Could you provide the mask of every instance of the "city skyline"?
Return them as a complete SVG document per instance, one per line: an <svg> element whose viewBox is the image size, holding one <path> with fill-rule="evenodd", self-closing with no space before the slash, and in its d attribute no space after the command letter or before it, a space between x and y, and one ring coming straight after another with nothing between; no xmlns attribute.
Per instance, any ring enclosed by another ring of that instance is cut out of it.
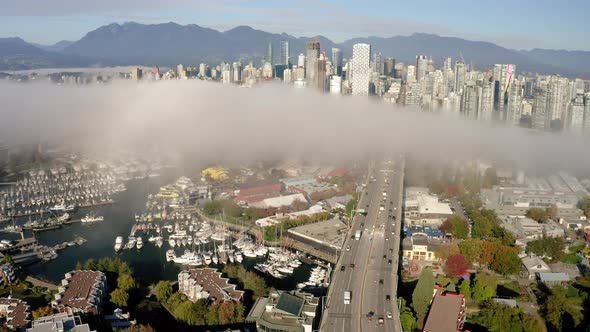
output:
<svg viewBox="0 0 590 332"><path fill-rule="evenodd" d="M536 2L528 1L507 4L502 1L495 4L487 4L486 10L470 7L466 1L456 1L451 5L428 1L419 5L410 3L398 3L392 4L379 1L375 7L363 8L354 2L336 3L326 0L312 3L322 11L310 12L311 3L307 1L293 3L277 4L266 1L244 4L227 1L219 3L206 0L190 2L176 1L164 6L151 1L144 2L130 1L123 4L107 1L96 4L80 3L67 0L52 2L51 6L32 4L30 0L5 5L1 14L0 27L4 37L17 36L29 41L44 44L52 44L61 40L76 40L97 27L114 22L136 21L148 24L173 21L183 24L194 24L221 30L227 30L239 25L246 25L276 33L286 32L298 36L312 36L320 34L339 42L355 37L409 35L413 33L434 33L439 35L492 42L508 48L517 49L546 48L590 51L590 45L584 43L584 18L582 14L590 5L586 2L577 0L567 6L549 1ZM531 19L523 20L524 13L535 15ZM353 20L356 24L352 25L342 23ZM480 24L484 20L495 24Z"/></svg>

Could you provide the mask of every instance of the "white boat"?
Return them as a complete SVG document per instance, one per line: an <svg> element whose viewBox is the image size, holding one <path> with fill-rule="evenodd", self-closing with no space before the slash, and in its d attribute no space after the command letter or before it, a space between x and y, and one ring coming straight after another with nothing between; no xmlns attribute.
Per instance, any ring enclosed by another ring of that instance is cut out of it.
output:
<svg viewBox="0 0 590 332"><path fill-rule="evenodd" d="M50 211L55 212L61 212L66 210L66 206L62 204L57 204L52 207L49 208Z"/></svg>
<svg viewBox="0 0 590 332"><path fill-rule="evenodd" d="M135 237L132 236L128 237L128 239L127 248L130 249L134 248L136 244L136 240Z"/></svg>
<svg viewBox="0 0 590 332"><path fill-rule="evenodd" d="M84 223L91 223L100 221L104 221L104 217L103 216L99 216L87 215L81 219L81 222Z"/></svg>
<svg viewBox="0 0 590 332"><path fill-rule="evenodd" d="M211 256L211 254L207 252L203 254L204 261L206 265L210 265L212 261Z"/></svg>
<svg viewBox="0 0 590 332"><path fill-rule="evenodd" d="M175 253L174 250L171 249L166 252L166 260L169 261L169 262L174 260L176 256L175 257Z"/></svg>
<svg viewBox="0 0 590 332"><path fill-rule="evenodd" d="M288 274L292 274L293 273L293 269L289 267L283 266L279 266L281 267L277 267L277 271L278 271L282 273Z"/></svg>
<svg viewBox="0 0 590 332"><path fill-rule="evenodd" d="M296 286L297 289L301 289L306 287L307 285L304 283L298 283Z"/></svg>
<svg viewBox="0 0 590 332"><path fill-rule="evenodd" d="M152 236L148 238L148 242L156 242L158 238L159 237L156 237Z"/></svg>
<svg viewBox="0 0 590 332"><path fill-rule="evenodd" d="M231 262L229 263L233 263L235 262L235 258L234 253L230 252L229 252L227 256L229 261Z"/></svg>
<svg viewBox="0 0 590 332"><path fill-rule="evenodd" d="M185 238L182 238L182 244L183 246L187 246L188 242L189 241Z"/></svg>
<svg viewBox="0 0 590 332"><path fill-rule="evenodd" d="M187 243L188 245L192 245L193 241L193 237L189 235L187 239Z"/></svg>
<svg viewBox="0 0 590 332"><path fill-rule="evenodd" d="M158 248L162 247L163 243L163 238L161 237L157 237L159 238L155 241L157 242L155 243Z"/></svg>
<svg viewBox="0 0 590 332"><path fill-rule="evenodd" d="M250 258L254 258L257 257L256 253L254 251L247 249L249 250L244 250L243 255Z"/></svg>
<svg viewBox="0 0 590 332"><path fill-rule="evenodd" d="M136 245L137 249L142 249L143 245L143 241L142 237L138 237L137 240Z"/></svg>
<svg viewBox="0 0 590 332"><path fill-rule="evenodd" d="M217 254L215 252L212 257L212 259L213 263L217 265L218 263L219 265L219 258Z"/></svg>
<svg viewBox="0 0 590 332"><path fill-rule="evenodd" d="M115 251L120 251L122 249L123 245L123 237L121 236L117 236L114 247Z"/></svg>
<svg viewBox="0 0 590 332"><path fill-rule="evenodd" d="M243 257L241 251L240 253L239 251L235 253L235 261L238 261L236 262L241 263L243 261Z"/></svg>
<svg viewBox="0 0 590 332"><path fill-rule="evenodd" d="M174 238L170 238L169 237L168 242L170 246L170 247L174 248L176 246L176 242Z"/></svg>

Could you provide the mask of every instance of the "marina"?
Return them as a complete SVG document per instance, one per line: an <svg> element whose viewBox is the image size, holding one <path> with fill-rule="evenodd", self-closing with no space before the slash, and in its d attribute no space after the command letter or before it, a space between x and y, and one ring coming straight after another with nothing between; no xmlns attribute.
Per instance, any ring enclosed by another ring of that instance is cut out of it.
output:
<svg viewBox="0 0 590 332"><path fill-rule="evenodd" d="M77 262L104 257L118 257L129 262L146 283L156 282L163 279L176 280L181 269L199 266L208 266L220 269L226 264L239 264L262 275L271 287L288 290L295 289L296 285L310 280L315 262L305 262L305 256L280 247L268 247L262 241L243 232L228 229L199 218L192 196L172 187L191 186L185 177L178 178L173 169L159 176L125 179L125 191L114 192L111 198L115 203L86 207L78 203L75 210L67 212L69 202L54 204L49 211L38 214L50 216L43 221L32 216L10 218L11 222L2 229L4 238L15 240L22 235L32 237L42 246L40 263L24 265L27 271L44 279L59 282L64 273L74 268ZM85 241L72 240L72 234L82 237ZM77 250L66 250L75 245ZM317 286L326 286L318 281Z"/></svg>

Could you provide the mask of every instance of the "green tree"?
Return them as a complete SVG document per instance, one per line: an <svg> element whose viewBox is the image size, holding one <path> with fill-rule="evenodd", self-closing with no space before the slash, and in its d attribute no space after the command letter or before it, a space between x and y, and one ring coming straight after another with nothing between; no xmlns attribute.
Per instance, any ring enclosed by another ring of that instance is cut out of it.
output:
<svg viewBox="0 0 590 332"><path fill-rule="evenodd" d="M418 281L412 295L412 305L417 317L417 324L418 328L422 328L427 314L430 303L432 299L434 284L435 284L433 275L429 267L425 267L422 271Z"/></svg>
<svg viewBox="0 0 590 332"><path fill-rule="evenodd" d="M209 305L208 310L206 317L207 325L219 325L219 305L215 303Z"/></svg>
<svg viewBox="0 0 590 332"><path fill-rule="evenodd" d="M464 219L457 215L453 215L442 224L440 228L443 232L454 235L456 238L463 239L467 238L469 234L469 226L468 222Z"/></svg>
<svg viewBox="0 0 590 332"><path fill-rule="evenodd" d="M460 254L460 250L458 246L455 244L442 244L435 250L435 254L436 258L443 260L447 260L450 256L452 256Z"/></svg>
<svg viewBox="0 0 590 332"><path fill-rule="evenodd" d="M409 332L414 331L414 330L416 326L416 318L413 313L411 309L411 308L408 307L405 299L400 297L399 299L400 303L400 319L403 330Z"/></svg>
<svg viewBox="0 0 590 332"><path fill-rule="evenodd" d="M531 208L526 211L526 212L525 216L538 222L543 222L547 220L547 212L545 209L539 208Z"/></svg>
<svg viewBox="0 0 590 332"><path fill-rule="evenodd" d="M9 264L13 265L14 263L14 261L11 255L7 254L3 257L2 264Z"/></svg>
<svg viewBox="0 0 590 332"><path fill-rule="evenodd" d="M111 298L110 301L114 304L119 307L127 307L128 302L129 298L129 294L125 291L121 289L117 288L110 294Z"/></svg>
<svg viewBox="0 0 590 332"><path fill-rule="evenodd" d="M482 301L490 299L496 295L497 283L497 278L491 274L481 273L476 275L474 282L473 293L473 299L478 301Z"/></svg>
<svg viewBox="0 0 590 332"><path fill-rule="evenodd" d="M126 273L124 274L120 274L117 279L117 284L118 288L126 292L136 287L136 282L132 275Z"/></svg>
<svg viewBox="0 0 590 332"><path fill-rule="evenodd" d="M468 279L464 279L459 286L459 293L464 295L464 296L466 300L471 299L471 289L470 280Z"/></svg>
<svg viewBox="0 0 590 332"><path fill-rule="evenodd" d="M206 215L211 216L220 214L222 211L222 205L220 201L214 200L212 201L206 202L203 207L203 211Z"/></svg>
<svg viewBox="0 0 590 332"><path fill-rule="evenodd" d="M492 270L503 275L511 275L516 273L520 271L522 262L518 256L517 252L514 248L502 245L495 245L495 250L493 255L493 259L489 266Z"/></svg>
<svg viewBox="0 0 590 332"><path fill-rule="evenodd" d="M554 261L559 261L563 259L564 255L565 244L562 238L543 237L543 238L536 240L528 242L526 249L527 253L533 253L539 256L544 257L550 257Z"/></svg>
<svg viewBox="0 0 590 332"><path fill-rule="evenodd" d="M494 234L494 229L496 225L495 220L491 220L483 215L478 215L473 219L474 223L472 229L472 236L478 238L491 238Z"/></svg>
<svg viewBox="0 0 590 332"><path fill-rule="evenodd" d="M472 323L474 323L484 327L487 331L494 332L502 332L506 331L519 332L544 332L546 329L542 321L535 317L525 314L522 309L510 307L502 304L498 304L492 301L484 301L481 306L481 310L471 318Z"/></svg>
<svg viewBox="0 0 590 332"><path fill-rule="evenodd" d="M556 287L551 290L545 302L542 312L543 312L546 320L553 329L557 331L574 331L579 327L584 317L582 312L573 305L571 300L567 299L566 290L560 287Z"/></svg>
<svg viewBox="0 0 590 332"><path fill-rule="evenodd" d="M581 198L578 203L578 207L583 211L586 216L590 218L590 196L585 196Z"/></svg>
<svg viewBox="0 0 590 332"><path fill-rule="evenodd" d="M482 255L483 249L481 244L481 240L471 238L473 239L467 239L459 244L460 252L463 255L472 263L479 261Z"/></svg>
<svg viewBox="0 0 590 332"><path fill-rule="evenodd" d="M172 295L173 291L170 281L164 280L163 281L159 281L157 285L155 286L154 290L157 300L162 303L168 300L168 298Z"/></svg>

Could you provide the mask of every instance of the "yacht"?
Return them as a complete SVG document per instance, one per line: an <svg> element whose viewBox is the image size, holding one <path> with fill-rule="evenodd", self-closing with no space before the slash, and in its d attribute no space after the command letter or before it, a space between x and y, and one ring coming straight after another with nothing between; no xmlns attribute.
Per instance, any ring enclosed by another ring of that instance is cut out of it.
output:
<svg viewBox="0 0 590 332"><path fill-rule="evenodd" d="M176 258L174 250L171 249L166 252L166 259L168 262L172 261Z"/></svg>
<svg viewBox="0 0 590 332"><path fill-rule="evenodd" d="M170 246L170 247L174 248L176 246L176 242L174 238L170 238L169 237L168 242Z"/></svg>
<svg viewBox="0 0 590 332"><path fill-rule="evenodd" d="M156 239L156 243L155 243L158 248L162 247L163 243L163 239L162 237L159 237Z"/></svg>
<svg viewBox="0 0 590 332"><path fill-rule="evenodd" d="M127 248L130 249L134 248L136 244L136 240L135 237L131 236L129 236L128 239Z"/></svg>
<svg viewBox="0 0 590 332"><path fill-rule="evenodd" d="M241 263L243 261L243 257L241 252L237 251L235 254L235 260L239 263Z"/></svg>
<svg viewBox="0 0 590 332"><path fill-rule="evenodd" d="M117 236L114 247L115 251L120 251L123 247L123 237L121 236Z"/></svg>
<svg viewBox="0 0 590 332"><path fill-rule="evenodd" d="M143 245L143 241L142 237L138 237L137 239L136 246L138 250L141 249L142 249Z"/></svg>
<svg viewBox="0 0 590 332"><path fill-rule="evenodd" d="M81 222L84 223L91 223L99 221L104 221L104 217L103 216L99 216L87 215L81 219Z"/></svg>
<svg viewBox="0 0 590 332"><path fill-rule="evenodd" d="M203 255L204 261L206 265L210 265L212 261L211 257L211 253L210 252L207 252L203 253Z"/></svg>

